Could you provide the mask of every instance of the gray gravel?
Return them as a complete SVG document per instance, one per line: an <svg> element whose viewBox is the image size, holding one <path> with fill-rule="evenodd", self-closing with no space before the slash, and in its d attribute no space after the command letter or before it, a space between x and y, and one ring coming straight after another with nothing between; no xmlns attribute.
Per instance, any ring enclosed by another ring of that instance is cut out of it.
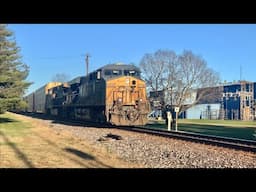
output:
<svg viewBox="0 0 256 192"><path fill-rule="evenodd" d="M70 131L74 136L79 138L99 147L105 147L111 153L117 154L121 158L129 162L134 162L142 165L148 168L256 168L256 154L254 153L246 152L219 147L206 145L174 139L160 137L141 133L137 133L116 129L96 128L77 126L70 126L59 124L51 124L50 121L47 121L48 126L56 131L60 132L64 129ZM115 135L121 136L122 140L116 140L106 136L111 133Z"/></svg>

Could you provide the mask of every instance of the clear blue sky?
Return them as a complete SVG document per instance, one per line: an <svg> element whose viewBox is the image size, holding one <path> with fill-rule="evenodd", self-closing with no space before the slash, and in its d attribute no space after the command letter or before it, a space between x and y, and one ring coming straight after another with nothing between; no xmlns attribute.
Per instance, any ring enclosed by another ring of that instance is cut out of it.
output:
<svg viewBox="0 0 256 192"><path fill-rule="evenodd" d="M207 62L209 67L220 73L222 80L232 81L240 79L240 64L242 67L242 79L256 82L255 68L256 62L256 24L11 24L7 27L14 32L18 46L21 46L21 54L25 63L30 66L30 73L27 80L34 82L26 92L29 93L44 85L52 79L55 74L60 73L68 74L72 78L85 74L85 62L84 57L85 53L91 54L89 71L94 70L106 64L115 62L134 63L138 65L144 54L149 53L153 53L159 49L168 49L173 50L179 54L185 49L190 50L194 53L203 57Z"/></svg>

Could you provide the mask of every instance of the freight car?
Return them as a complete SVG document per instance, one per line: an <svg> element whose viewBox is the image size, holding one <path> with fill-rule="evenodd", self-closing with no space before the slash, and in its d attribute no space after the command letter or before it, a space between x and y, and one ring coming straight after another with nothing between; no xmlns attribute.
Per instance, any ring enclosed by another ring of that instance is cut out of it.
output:
<svg viewBox="0 0 256 192"><path fill-rule="evenodd" d="M63 83L59 82L50 82L38 89L34 92L30 94L25 97L24 96L24 100L28 103L27 109L26 107L26 112L43 113L45 113L46 105L46 98L48 94L49 96L49 90L54 87L59 86Z"/></svg>
<svg viewBox="0 0 256 192"><path fill-rule="evenodd" d="M141 78L139 68L133 65L127 65L117 63L119 64L110 64L102 67L90 73L86 76L78 77L69 82L68 83L50 87L45 94L45 112L51 115L59 116L63 118L67 118L84 120L105 123L109 123L115 125L145 125L147 122L147 116L150 110L150 105L146 95L146 87L145 83Z"/></svg>

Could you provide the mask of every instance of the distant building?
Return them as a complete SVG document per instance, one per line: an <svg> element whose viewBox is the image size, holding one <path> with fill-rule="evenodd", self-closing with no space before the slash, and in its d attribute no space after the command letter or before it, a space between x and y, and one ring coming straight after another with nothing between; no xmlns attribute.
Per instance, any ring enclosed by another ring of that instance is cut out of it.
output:
<svg viewBox="0 0 256 192"><path fill-rule="evenodd" d="M186 118L197 118L199 113L202 115L198 117L200 118L215 119L244 120L255 120L255 111L256 89L256 83L247 81L240 81L233 83L227 83L223 85L219 86L206 88L197 90L198 92L208 90L205 92L211 93L209 98L207 93L199 100L198 104L192 107L186 111ZM188 115L193 112L198 115ZM207 103L208 105L208 109L206 109Z"/></svg>
<svg viewBox="0 0 256 192"><path fill-rule="evenodd" d="M212 119L245 120L256 120L256 82L242 81L238 82L226 83L218 86L199 89L192 93L191 96L184 101L184 106L188 106L193 103L196 99L198 100L197 104L189 108L178 116L181 118L196 119ZM157 114L161 114L160 110L164 108L165 104L164 100L170 105L175 106L175 102L170 100L164 92L165 91L155 91L150 93L150 98L152 110ZM199 99L199 94L201 96Z"/></svg>
<svg viewBox="0 0 256 192"><path fill-rule="evenodd" d="M254 120L255 118L255 108L254 106L256 97L255 90L256 83L245 81L241 81L241 82L223 86L223 92L221 104L221 119L229 119L233 120L234 119L239 120L237 119L244 120Z"/></svg>
<svg viewBox="0 0 256 192"><path fill-rule="evenodd" d="M199 104L195 105L188 109L184 112L183 117L181 114L181 118L192 119L219 119L220 115L220 104L216 103L217 104Z"/></svg>

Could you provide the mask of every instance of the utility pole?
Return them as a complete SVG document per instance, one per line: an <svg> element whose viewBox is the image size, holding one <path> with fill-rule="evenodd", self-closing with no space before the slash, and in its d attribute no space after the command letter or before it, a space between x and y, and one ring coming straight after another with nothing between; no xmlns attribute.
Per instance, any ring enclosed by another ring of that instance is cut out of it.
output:
<svg viewBox="0 0 256 192"><path fill-rule="evenodd" d="M242 80L242 66L240 64L240 83Z"/></svg>
<svg viewBox="0 0 256 192"><path fill-rule="evenodd" d="M87 57L85 57L86 65L86 75L88 75L89 71L89 58L90 56L87 52L85 56Z"/></svg>
<svg viewBox="0 0 256 192"><path fill-rule="evenodd" d="M173 114L174 110L173 112L173 86L171 86L171 110L172 120L171 124L172 128L170 129L173 129L174 125L173 126L174 121L173 118L174 120Z"/></svg>

